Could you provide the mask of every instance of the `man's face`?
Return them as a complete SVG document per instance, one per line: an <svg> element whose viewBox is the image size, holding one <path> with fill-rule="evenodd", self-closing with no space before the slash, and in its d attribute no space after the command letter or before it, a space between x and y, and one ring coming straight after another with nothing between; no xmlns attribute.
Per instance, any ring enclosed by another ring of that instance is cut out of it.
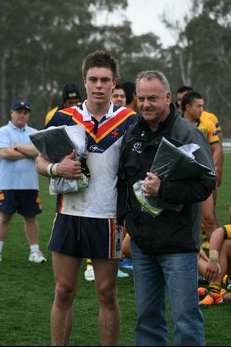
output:
<svg viewBox="0 0 231 347"><path fill-rule="evenodd" d="M85 84L86 91L88 100L92 103L98 104L98 105L102 104L109 103L111 99L112 93L115 87L116 82L114 81L112 72L109 68L99 67L93 67L88 70L86 75Z"/></svg>
<svg viewBox="0 0 231 347"><path fill-rule="evenodd" d="M27 109L19 109L17 110L11 110L11 118L12 122L17 128L21 128L25 127L25 126L28 121L30 113Z"/></svg>
<svg viewBox="0 0 231 347"><path fill-rule="evenodd" d="M170 92L166 92L161 82L156 78L146 79L148 78L142 78L137 84L137 104L141 114L145 121L149 124L150 128L154 130L158 127L159 123L165 120L170 112L171 94Z"/></svg>
<svg viewBox="0 0 231 347"><path fill-rule="evenodd" d="M119 106L126 106L126 98L124 90L121 88L117 88L119 89L114 89L113 93L112 94L111 101L112 101L114 105Z"/></svg>
<svg viewBox="0 0 231 347"><path fill-rule="evenodd" d="M190 119L194 122L198 122L200 119L202 111L203 111L204 101L203 99L194 99L192 103L186 105L186 112Z"/></svg>

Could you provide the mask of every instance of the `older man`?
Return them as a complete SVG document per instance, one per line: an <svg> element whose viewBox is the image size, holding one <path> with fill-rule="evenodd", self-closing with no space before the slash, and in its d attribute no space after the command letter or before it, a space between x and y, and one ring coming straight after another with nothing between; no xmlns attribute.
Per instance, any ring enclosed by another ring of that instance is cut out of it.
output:
<svg viewBox="0 0 231 347"><path fill-rule="evenodd" d="M174 345L204 345L204 336L203 319L198 304L197 285L198 281L197 266L197 259L199 248L198 236L193 225L193 218L197 203L206 199L215 187L215 174L209 146L203 135L198 129L178 115L173 104L169 84L165 76L159 71L144 71L137 76L136 87L138 107L143 118L127 131L123 140L121 151L118 205L118 219L121 224L125 224L128 231L131 236L131 243L137 308L136 341L137 346L156 346L167 345L167 325L165 315L165 294L169 295L171 313L174 329ZM209 173L192 177L188 173L185 179L183 173L181 179L170 177L163 179L150 170L161 140L164 136L177 147L193 143L198 145L199 149L195 152L195 156L198 161L210 168ZM170 206L154 217L137 199L132 185L139 180L143 181L142 190L144 196L156 198Z"/></svg>

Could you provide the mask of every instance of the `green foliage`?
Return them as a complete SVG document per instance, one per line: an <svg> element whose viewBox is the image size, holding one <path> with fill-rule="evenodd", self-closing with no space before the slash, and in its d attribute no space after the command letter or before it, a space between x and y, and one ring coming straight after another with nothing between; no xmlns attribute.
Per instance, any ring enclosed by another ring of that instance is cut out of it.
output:
<svg viewBox="0 0 231 347"><path fill-rule="evenodd" d="M170 67L169 74L173 91L177 90L180 85L187 85L191 86L202 94L206 103L206 108L217 115L224 130L225 137L230 137L231 127L228 115L230 114L231 104L229 96L231 92L231 29L230 0L191 0L191 7L184 19L185 29L180 29L177 22L170 22L164 17L164 22L169 29L179 34L176 44L165 51L165 55L168 55L168 59Z"/></svg>
<svg viewBox="0 0 231 347"><path fill-rule="evenodd" d="M204 0L204 7L205 11L213 15L216 19L221 21L225 24L229 25L230 27L231 6L231 4L230 0Z"/></svg>
<svg viewBox="0 0 231 347"><path fill-rule="evenodd" d="M221 106L220 107L221 102L230 105L230 101L227 97L230 93L230 83L229 83L231 76L230 71L231 65L229 57L231 57L230 46L231 45L230 30L221 25L215 20L210 18L209 14L203 13L190 21L186 28L184 34L188 44L186 49L194 63L191 72L194 76L194 88L201 90L206 102L208 108L212 106L219 115Z"/></svg>
<svg viewBox="0 0 231 347"><path fill-rule="evenodd" d="M218 208L218 216L220 219L220 223L223 224L227 224L228 220L228 210L231 205L230 183L231 171L231 153L224 153L224 168L222 182L221 186L219 187L218 194L218 202L217 200Z"/></svg>
<svg viewBox="0 0 231 347"><path fill-rule="evenodd" d="M100 27L94 25L95 11L99 9L109 11L125 6L127 1L121 0L116 2L102 1L68 0L64 2L51 0L47 1L37 0L22 0L19 7L17 2L11 0L0 2L0 76L6 83L1 86L8 91L5 96L5 100L2 99L3 109L7 111L13 98L29 98L33 103L34 115L38 110L38 115L44 114L51 106L53 99L66 81L71 80L81 81L81 64L84 56L90 51L105 46L103 34ZM41 124L38 118L36 123Z"/></svg>
<svg viewBox="0 0 231 347"><path fill-rule="evenodd" d="M45 114L54 106L59 104L61 91L65 82L74 81L78 83L84 98L85 94L81 73L81 64L86 54L97 49L104 49L112 53L119 61L122 80L134 80L139 71L157 68L162 70L170 80L173 93L183 84L191 85L202 94L206 101L206 108L217 114L224 129L226 137L231 135L231 126L229 120L231 105L229 96L231 92L231 45L230 0L191 0L192 8L185 18L185 29L180 29L177 23L170 23L163 19L167 27L180 35L174 46L163 49L159 38L153 33L147 33L136 37L132 32L130 20L124 16L124 12L127 7L127 0L68 0L64 2L57 0L20 0L20 6L16 0L1 0L0 5L0 104L1 112L0 121L3 125L8 119L9 110L12 100L18 98L28 99L32 104L32 110L31 125L39 129L43 127ZM106 19L112 14L117 19L116 24Z"/></svg>
<svg viewBox="0 0 231 347"><path fill-rule="evenodd" d="M32 264L28 262L29 248L23 230L23 223L20 216L15 215L11 223L9 233L4 246L4 260L0 264L0 346L45 346L50 345L50 311L54 296L54 283L50 253L46 250L55 211L55 196L48 195L48 179L40 176L40 190L43 206L43 213L39 215L41 248L49 261L45 264ZM94 283L85 281L83 277L83 271L87 265L83 264L79 280L79 288L74 307L74 323L70 342L70 346L95 346L100 345L98 334L98 305L95 295ZM206 342L207 346L231 346L230 339L230 302L208 308L202 308L205 320ZM133 277L131 273L127 279L118 279L118 291L121 314L121 323L120 346L134 346L134 329L136 320L133 281ZM227 214L230 202L231 153L225 153L223 181L219 190L217 212L222 224L227 222ZM170 342L172 339L172 327L170 323Z"/></svg>

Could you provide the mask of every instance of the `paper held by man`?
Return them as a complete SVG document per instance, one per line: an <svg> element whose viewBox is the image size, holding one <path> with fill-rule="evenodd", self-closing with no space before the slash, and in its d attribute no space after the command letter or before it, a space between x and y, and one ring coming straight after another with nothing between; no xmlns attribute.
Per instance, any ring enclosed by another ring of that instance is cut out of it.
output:
<svg viewBox="0 0 231 347"><path fill-rule="evenodd" d="M29 135L31 140L34 145L38 150L49 162L54 163L59 162L64 159L64 157L72 153L75 148L76 154L76 159L81 161L85 158L87 150L86 149L86 135L84 127L80 125L74 125L70 126L64 125L62 126L54 127L52 126L46 129L41 130ZM78 191L80 189L88 187L88 177L84 174L78 179L68 179L61 177L52 177L50 180L50 184L49 188L50 194L54 194L67 193Z"/></svg>
<svg viewBox="0 0 231 347"><path fill-rule="evenodd" d="M166 139L167 138L163 137L160 143L150 170L161 178L176 180L199 177L203 174L211 172L211 168L208 167L198 162L194 157L193 153L200 148L197 144L187 144L180 147L177 147ZM143 195L142 190L142 181L140 180L133 185L133 189L136 197L145 210L149 212L154 216L159 215L163 210L167 209L175 211L180 211L183 205L170 204L166 203L160 199L153 197L148 197Z"/></svg>

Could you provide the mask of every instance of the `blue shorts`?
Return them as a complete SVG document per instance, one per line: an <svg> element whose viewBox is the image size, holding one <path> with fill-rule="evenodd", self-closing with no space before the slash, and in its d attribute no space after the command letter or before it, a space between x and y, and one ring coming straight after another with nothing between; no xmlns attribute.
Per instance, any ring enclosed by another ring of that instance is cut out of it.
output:
<svg viewBox="0 0 231 347"><path fill-rule="evenodd" d="M53 252L56 252L72 256L78 258L105 259L117 259L121 258L122 228L117 224L116 219L106 219L72 216L58 213L55 219L50 240L49 239L48 249Z"/></svg>
<svg viewBox="0 0 231 347"><path fill-rule="evenodd" d="M7 214L13 214L17 212L21 215L27 217L31 217L41 213L42 209L41 205L41 201L37 190L3 190L1 191L0 192L0 211L1 211Z"/></svg>

